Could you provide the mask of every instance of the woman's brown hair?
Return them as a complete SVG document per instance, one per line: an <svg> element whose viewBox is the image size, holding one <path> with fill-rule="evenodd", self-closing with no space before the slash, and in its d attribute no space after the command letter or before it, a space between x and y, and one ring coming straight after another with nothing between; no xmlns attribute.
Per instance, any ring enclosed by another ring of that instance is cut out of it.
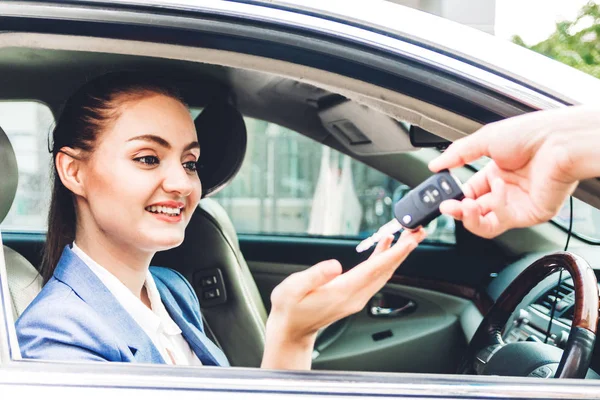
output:
<svg viewBox="0 0 600 400"><path fill-rule="evenodd" d="M109 73L87 82L72 95L64 105L52 134L52 141L50 151L52 155L52 190L48 221L48 229L40 272L45 283L50 279L66 245L71 243L75 240L76 220L75 200L73 193L64 186L58 174L55 163L57 154L67 148L82 150L84 155L93 151L98 136L118 118L123 104L158 94L168 96L184 103L178 90L164 79L158 76L137 71L122 71Z"/></svg>

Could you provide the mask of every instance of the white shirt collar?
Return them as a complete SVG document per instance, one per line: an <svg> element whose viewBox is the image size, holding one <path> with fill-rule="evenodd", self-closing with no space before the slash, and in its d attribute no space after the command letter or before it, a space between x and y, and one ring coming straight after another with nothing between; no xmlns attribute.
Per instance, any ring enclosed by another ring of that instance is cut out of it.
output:
<svg viewBox="0 0 600 400"><path fill-rule="evenodd" d="M172 319L164 306L152 275L148 269L146 276L146 279L144 285L146 288L153 312L162 322L165 333L171 335L176 335L181 333L181 330L178 326Z"/></svg>
<svg viewBox="0 0 600 400"><path fill-rule="evenodd" d="M73 251L92 271L102 282L125 309L140 326L145 331L157 332L161 328L167 335L176 335L181 333L180 329L171 318L165 308L161 300L160 295L153 278L149 270L147 271L144 285L146 288L152 309L150 309L122 283L119 279L106 269L97 263L73 242Z"/></svg>

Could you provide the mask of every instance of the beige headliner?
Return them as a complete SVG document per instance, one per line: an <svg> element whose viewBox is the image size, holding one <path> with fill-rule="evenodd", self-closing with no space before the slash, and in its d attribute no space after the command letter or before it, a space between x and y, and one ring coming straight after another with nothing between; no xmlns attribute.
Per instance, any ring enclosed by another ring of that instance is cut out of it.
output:
<svg viewBox="0 0 600 400"><path fill-rule="evenodd" d="M407 122L421 127L449 140L454 140L473 132L481 125L478 123L438 107L399 93L354 79L317 69L262 57L220 50L188 47L176 45L125 40L64 35L29 33L1 33L0 38L0 48L13 47L21 47L39 49L81 51L143 56L205 63L266 73L307 83L341 95L378 110L398 120Z"/></svg>

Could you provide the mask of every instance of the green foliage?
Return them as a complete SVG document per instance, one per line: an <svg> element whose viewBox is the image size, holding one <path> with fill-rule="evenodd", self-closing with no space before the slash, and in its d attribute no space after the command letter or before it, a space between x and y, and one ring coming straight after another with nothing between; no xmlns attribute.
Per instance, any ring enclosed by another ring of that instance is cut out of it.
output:
<svg viewBox="0 0 600 400"><path fill-rule="evenodd" d="M556 31L549 37L545 40L532 46L527 46L519 36L512 37L513 42L532 50L557 60L594 76L600 79L600 6L591 1L580 10L577 18L573 21L561 21L556 24ZM585 26L582 30L579 28Z"/></svg>

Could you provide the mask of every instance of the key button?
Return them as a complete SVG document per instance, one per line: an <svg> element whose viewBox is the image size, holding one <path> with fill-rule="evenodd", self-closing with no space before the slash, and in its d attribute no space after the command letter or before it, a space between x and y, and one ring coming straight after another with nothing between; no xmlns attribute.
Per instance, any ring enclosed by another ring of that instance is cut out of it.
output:
<svg viewBox="0 0 600 400"><path fill-rule="evenodd" d="M442 189L446 194L450 194L452 193L452 189L450 185L446 179L442 178L439 182Z"/></svg>
<svg viewBox="0 0 600 400"><path fill-rule="evenodd" d="M412 221L412 217L411 216L407 214L402 217L402 221L404 224L408 224Z"/></svg>

